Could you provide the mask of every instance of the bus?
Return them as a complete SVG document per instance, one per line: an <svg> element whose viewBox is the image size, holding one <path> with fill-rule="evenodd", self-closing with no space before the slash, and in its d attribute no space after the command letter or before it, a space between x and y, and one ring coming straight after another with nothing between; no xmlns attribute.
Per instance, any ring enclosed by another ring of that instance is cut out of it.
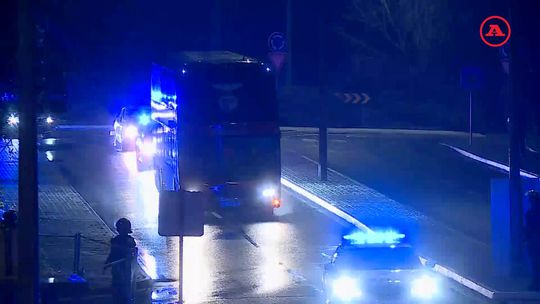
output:
<svg viewBox="0 0 540 304"><path fill-rule="evenodd" d="M274 76L270 68L260 61L232 52L186 52L152 65L151 77L151 117L157 122L152 141L155 146L153 161L157 190L178 191L203 191L211 194L211 204L207 208L256 210L259 214L272 215L275 208L281 207L281 183L280 134Z"/></svg>

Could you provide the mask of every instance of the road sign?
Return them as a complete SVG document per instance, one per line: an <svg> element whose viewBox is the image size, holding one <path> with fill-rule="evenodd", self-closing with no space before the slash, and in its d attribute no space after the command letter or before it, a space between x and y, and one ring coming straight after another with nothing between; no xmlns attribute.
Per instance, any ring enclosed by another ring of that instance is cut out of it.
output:
<svg viewBox="0 0 540 304"><path fill-rule="evenodd" d="M461 88L468 90L476 90L480 89L483 85L483 74L480 68L472 66L467 67L463 67L461 70L460 80L460 84Z"/></svg>
<svg viewBox="0 0 540 304"><path fill-rule="evenodd" d="M204 232L204 194L200 192L174 191L160 191L159 196L158 234L162 236L202 236Z"/></svg>
<svg viewBox="0 0 540 304"><path fill-rule="evenodd" d="M284 64L286 57L286 53L280 52L271 52L270 54L269 52L269 57L272 63L272 65L276 71L280 71Z"/></svg>
<svg viewBox="0 0 540 304"><path fill-rule="evenodd" d="M287 46L285 34L284 34L280 32L273 32L268 38L268 45L271 52L283 52L283 53L287 51Z"/></svg>
<svg viewBox="0 0 540 304"><path fill-rule="evenodd" d="M342 100L346 104L367 104L371 97L367 94L362 92L363 93L335 93L334 95L338 98Z"/></svg>

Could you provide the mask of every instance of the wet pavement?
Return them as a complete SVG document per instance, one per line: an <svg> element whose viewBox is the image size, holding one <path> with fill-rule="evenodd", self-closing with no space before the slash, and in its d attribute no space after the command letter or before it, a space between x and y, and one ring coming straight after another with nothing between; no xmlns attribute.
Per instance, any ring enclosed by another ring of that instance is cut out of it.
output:
<svg viewBox="0 0 540 304"><path fill-rule="evenodd" d="M322 303L321 281L323 266L339 242L341 235L352 228L349 224L291 193L283 191L283 205L276 213L275 221L260 222L247 215L242 215L235 212L220 212L208 213L206 217L205 235L200 238L186 238L184 253L184 286L186 303ZM170 292L174 298L173 283L166 283L177 279L178 268L178 239L161 237L157 233L157 193L152 172L137 172L133 152L117 153L112 147L107 130L96 130L84 131L62 131L56 141L43 146L42 150L47 151L50 159L60 167L60 171L112 230L117 218L126 217L133 221L134 235L142 252L141 257L148 274L160 282L162 295ZM471 303L471 301L452 291L447 303Z"/></svg>

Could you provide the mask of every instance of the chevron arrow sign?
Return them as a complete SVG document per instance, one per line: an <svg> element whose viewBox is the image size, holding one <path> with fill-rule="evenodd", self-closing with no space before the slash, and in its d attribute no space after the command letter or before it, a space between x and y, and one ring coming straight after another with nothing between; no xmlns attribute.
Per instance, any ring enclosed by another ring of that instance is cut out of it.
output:
<svg viewBox="0 0 540 304"><path fill-rule="evenodd" d="M334 95L339 99L340 99L346 104L367 104L370 99L369 95L365 93L335 93Z"/></svg>

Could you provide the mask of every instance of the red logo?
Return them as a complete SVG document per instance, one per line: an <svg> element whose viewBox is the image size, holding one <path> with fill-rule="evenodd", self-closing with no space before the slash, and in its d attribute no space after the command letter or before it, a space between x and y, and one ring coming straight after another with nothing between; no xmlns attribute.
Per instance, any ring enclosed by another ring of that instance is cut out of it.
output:
<svg viewBox="0 0 540 304"><path fill-rule="evenodd" d="M510 25L507 20L502 17L498 16L490 16L483 21L480 27L480 36L483 42L487 45L493 47L499 47L505 44L509 41L511 34L511 29Z"/></svg>

